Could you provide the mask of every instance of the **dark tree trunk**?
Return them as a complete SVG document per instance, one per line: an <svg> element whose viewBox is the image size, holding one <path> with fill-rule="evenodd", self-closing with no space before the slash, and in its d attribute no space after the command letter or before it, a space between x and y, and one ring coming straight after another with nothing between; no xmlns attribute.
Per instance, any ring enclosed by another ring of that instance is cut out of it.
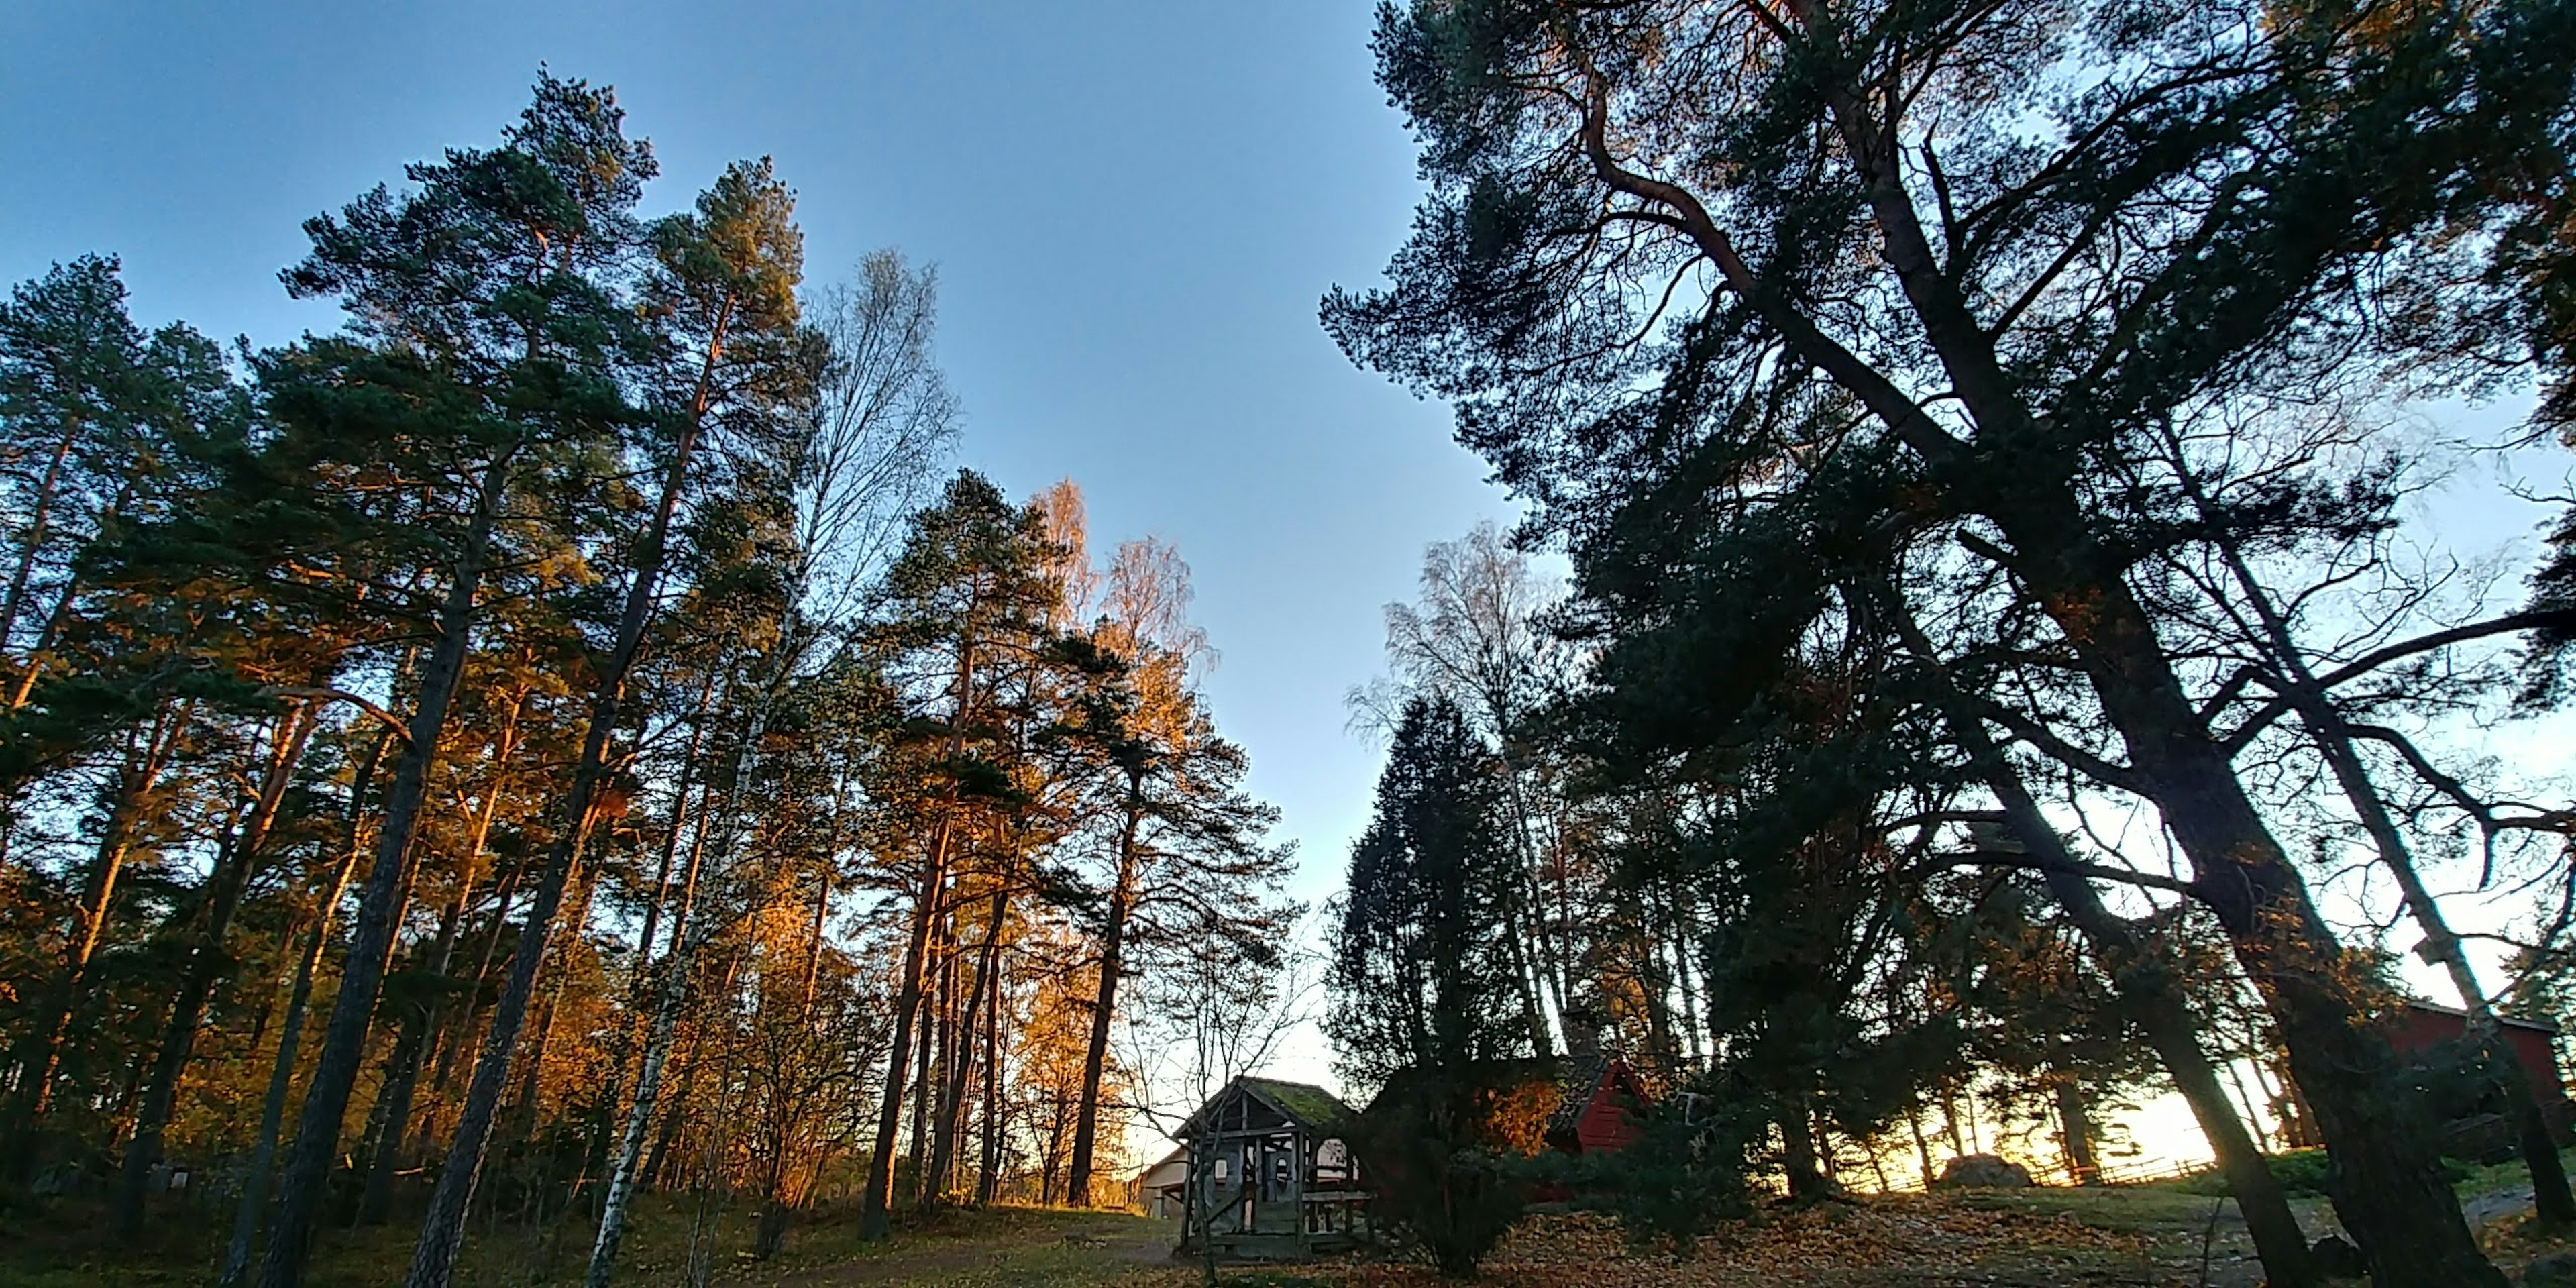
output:
<svg viewBox="0 0 2576 1288"><path fill-rule="evenodd" d="M2318 914L2301 879L2247 797L2228 760L2181 691L2141 606L2118 576L2102 574L2070 495L2041 473L2031 494L1996 517L2023 557L2016 568L2065 628L2107 716L2128 748L2137 787L2156 804L2194 870L2193 894L2225 928L2239 963L2265 997L2333 1162L2330 1184L2338 1214L2381 1283L2486 1288L2505 1282L2475 1244L2422 1115L2398 1085L2395 1052L2369 1022L2366 1000L2355 991L2353 963Z"/></svg>
<svg viewBox="0 0 2576 1288"><path fill-rule="evenodd" d="M958 792L953 783L947 792L924 854L922 878L916 889L905 955L899 973L887 1073L881 1093L876 1133L862 1203L859 1237L870 1240L885 1238L889 1230L894 1156L904 1101L908 1069L925 992L927 958L946 885L946 867ZM950 752L952 759L962 754L964 725L973 703L975 650L971 638L958 641L957 692L951 721Z"/></svg>
<svg viewBox="0 0 2576 1288"><path fill-rule="evenodd" d="M263 1106L261 1123L227 1251L216 1282L226 1288L241 1284L248 1275L252 1246L266 1201L286 1101L289 1095L313 981L328 940L329 927L361 851L360 829L365 797L392 734L388 730L374 741L352 780L342 857L317 907L314 925L294 977Z"/></svg>
<svg viewBox="0 0 2576 1288"><path fill-rule="evenodd" d="M934 931L941 960L934 973L934 984L924 1003L930 1014L920 1033L914 1079L917 1091L914 1101L907 1158L913 1185L912 1197L917 1206L927 1207L934 1184L926 1169L932 1107L936 1101L934 1077L943 1066L939 1064L952 1018L949 1008L953 984L954 957L953 930Z"/></svg>
<svg viewBox="0 0 2576 1288"><path fill-rule="evenodd" d="M2079 1185L2092 1186L2102 1184L2102 1178L2094 1149L2095 1129L2090 1113L2089 1101L2078 1078L2073 1073L2061 1072L2055 1081L2054 1098L2064 1156L2071 1178Z"/></svg>
<svg viewBox="0 0 2576 1288"><path fill-rule="evenodd" d="M9 1136L17 1142L3 1166L12 1173L23 1172L35 1159L30 1135L49 1107L53 1083L92 962L111 914L139 813L185 720L165 701L139 747L129 740L127 757L116 773L116 786L83 888L79 924L71 939L60 976L46 993L39 1019L29 1027L19 1049L16 1086L7 1118Z"/></svg>
<svg viewBox="0 0 2576 1288"><path fill-rule="evenodd" d="M996 890L991 899L984 941L952 1051L929 1172L945 1181L958 1162L957 1144L963 1129L965 1098L978 1062L973 1056L980 1024L993 1022L984 1010L984 1002L997 967L1001 939L1010 897L1006 886Z"/></svg>
<svg viewBox="0 0 2576 1288"><path fill-rule="evenodd" d="M373 1154L357 1214L359 1224L380 1224L387 1218L394 1177L406 1152L416 1088L426 1061L428 1042L440 1019L438 1002L417 1000L406 1009L395 1047L389 1058L386 1080L377 1100L382 1109L376 1127ZM443 987L468 894L462 887L442 915L441 926L424 969L438 987Z"/></svg>
<svg viewBox="0 0 2576 1288"><path fill-rule="evenodd" d="M2287 696L2402 892L2406 908L2425 936L2424 955L2445 968L2467 1011L2470 1035L2494 1051L2496 1018L2459 938L2448 926L2437 900L2417 871L2412 852L2355 745L2355 733L2315 673L2290 624L2232 539L2217 544L2288 680ZM2555 1225L2576 1224L2576 1200L2535 1094L2519 1063L2508 1056L2497 1064L2499 1088L2515 1121L2540 1220ZM2176 463L2183 485L2206 516L2211 505L2176 446Z"/></svg>
<svg viewBox="0 0 2576 1288"><path fill-rule="evenodd" d="M229 964L223 945L274 824L275 817L312 727L310 708L299 703L282 715L272 736L274 749L250 812L209 875L210 897L200 935L191 950L125 1157L111 1225L123 1237L132 1237L141 1227L150 1168L161 1158L165 1131L175 1107L176 1094L214 986Z"/></svg>
<svg viewBox="0 0 2576 1288"><path fill-rule="evenodd" d="M1092 1206L1091 1186L1101 1086L1104 1077L1109 1036L1114 1019L1119 980L1123 967L1124 938L1136 877L1135 842L1142 815L1141 786L1131 781L1128 809L1121 838L1118 884L1112 892L1103 936L1097 988L1069 1165L1067 1200L1071 1207Z"/></svg>
<svg viewBox="0 0 2576 1288"><path fill-rule="evenodd" d="M424 666L406 744L388 792L373 865L364 886L339 989L309 1085L285 1172L277 1214L260 1272L260 1288L297 1288L330 1171L338 1155L340 1129L357 1077L377 996L396 935L396 910L405 895L405 862L427 781L461 676L489 545L510 471L510 452L486 467L463 549L437 619L437 639Z"/></svg>
<svg viewBox="0 0 2576 1288"><path fill-rule="evenodd" d="M2218 917L2241 965L2266 999L2334 1162L2331 1186L2340 1221L2360 1242L2374 1278L2384 1284L2501 1288L2503 1278L2479 1251L2438 1163L2436 1145L2398 1088L2391 1045L2371 1028L2347 958L2178 680L2117 555L2099 547L2076 494L2066 448L2033 413L1989 333L1930 247L1902 172L1903 158L1878 132L1879 117L1858 92L1827 77L1819 83L1880 237L1881 249L1977 437L1955 438L1867 360L1839 345L1787 299L1764 289L1694 194L1623 172L1595 148L1595 167L1612 186L1671 207L1684 231L1801 358L1825 371L1946 480L1952 504L1993 520L2013 550L1996 551L2060 630L2129 755L2128 787L2154 803L2195 872L2194 896Z"/></svg>
<svg viewBox="0 0 2576 1288"><path fill-rule="evenodd" d="M600 805L600 790L610 777L608 749L618 725L628 678L653 612L668 548L668 538L707 411L706 376L702 374L695 418L680 435L663 476L659 502L636 548L633 578L625 593L612 645L597 669L582 749L558 815L558 827L474 1077L405 1280L405 1288L448 1288L461 1244L463 1225L507 1074L564 895ZM710 369L725 340L720 321L707 354Z"/></svg>
<svg viewBox="0 0 2576 1288"><path fill-rule="evenodd" d="M995 970L990 985L991 995L987 1000L988 1013L996 1019L986 1026L986 1048L984 1056L984 1089L981 1118L981 1153L976 1199L977 1205L989 1207L996 1201L1001 1160L1002 1123L1002 1103L1000 1095L1000 1073L1001 1051L999 1018L1001 1014L1001 972Z"/></svg>
<svg viewBox="0 0 2576 1288"><path fill-rule="evenodd" d="M1803 1103L1793 1102L1782 1106L1776 1118L1783 1142L1782 1160L1789 1197L1793 1202L1807 1202L1837 1197L1841 1190L1826 1174L1822 1167L1812 1126Z"/></svg>
<svg viewBox="0 0 2576 1288"><path fill-rule="evenodd" d="M1946 688L1942 701L1956 738L2002 807L2009 829L2024 851L2039 861L2042 879L2112 980L2123 1005L2140 1026L2189 1105L2234 1193L2270 1282L2282 1288L2302 1288L2313 1280L2308 1243L2261 1151L2229 1104L2170 970L2134 926L2113 914L2100 898L2020 777L1978 719L1960 710L1956 688ZM1889 593L1880 594L1907 646L1947 684L1949 677L1931 643Z"/></svg>

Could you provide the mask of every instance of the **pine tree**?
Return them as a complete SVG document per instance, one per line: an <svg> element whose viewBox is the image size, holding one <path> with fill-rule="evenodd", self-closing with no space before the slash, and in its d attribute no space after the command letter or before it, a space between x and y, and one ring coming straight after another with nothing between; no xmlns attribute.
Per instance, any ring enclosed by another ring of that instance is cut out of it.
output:
<svg viewBox="0 0 2576 1288"><path fill-rule="evenodd" d="M2082 760L2154 804L2200 875L2194 896L2220 919L2281 1028L2299 1081L2338 1160L2336 1204L2380 1279L2495 1284L2399 1088L2395 1057L2368 1024L2372 979L2332 932L2204 713L2205 701L2127 576L2137 551L2109 511L2154 425L2194 406L2296 395L2408 360L2363 323L2409 253L2461 246L2461 229L2496 229L2517 214L2502 175L2565 169L2563 118L2575 81L2563 15L2546 4L2470 10L2331 5L2272 10L2257 31L2226 5L2187 6L2148 23L2121 5L1987 9L1849 3L1771 8L1680 0L1639 6L1430 2L1380 11L1380 77L1419 131L1432 190L1387 291L1328 299L1326 321L1352 355L1461 403L1460 437L1546 507L1540 523L1584 542L1655 485L1666 520L1824 494L1875 469L1879 484L1842 494L1825 532L1887 535L1882 555L1974 558L2046 619L2126 761Z"/></svg>
<svg viewBox="0 0 2576 1288"><path fill-rule="evenodd" d="M996 675L1033 659L1047 643L1061 590L1049 571L1059 559L1038 509L1014 507L982 476L961 470L938 503L915 516L909 540L886 574L871 646L882 651L908 714L907 747L883 766L902 779L871 784L880 816L871 826L899 835L910 894L905 943L896 977L890 1049L862 1203L861 1236L881 1239L888 1230L897 1142L907 1090L916 1103L915 1152L925 1148L930 1087L912 1085L915 1073L930 1064L934 941L956 896L960 854L995 809L1008 810L1019 795L993 741L1008 725L995 717L1002 690Z"/></svg>
<svg viewBox="0 0 2576 1288"><path fill-rule="evenodd" d="M638 237L631 208L654 169L649 148L626 139L612 94L544 76L529 107L496 150L458 150L410 169L411 192L378 188L336 216L308 222L314 254L285 277L297 294L339 296L353 318L350 335L314 341L263 363L263 400L285 427L276 447L283 468L380 484L322 496L334 504L294 528L315 541L292 558L370 564L375 556L430 569L423 620L434 640L420 668L338 991L301 1114L259 1280L265 1288L297 1284L393 941L413 834L478 621L485 582L518 540L551 536L541 525L504 524L524 498L530 472L579 466L634 415L619 384L641 340L616 291Z"/></svg>

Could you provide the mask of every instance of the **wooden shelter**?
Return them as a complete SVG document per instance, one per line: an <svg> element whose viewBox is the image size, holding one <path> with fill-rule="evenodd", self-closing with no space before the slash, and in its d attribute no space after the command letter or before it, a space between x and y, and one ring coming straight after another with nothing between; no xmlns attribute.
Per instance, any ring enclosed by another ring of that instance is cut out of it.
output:
<svg viewBox="0 0 2576 1288"><path fill-rule="evenodd" d="M1211 1248L1221 1258L1258 1260L1298 1259L1357 1247L1367 1240L1367 1194L1361 1187L1360 1169L1340 1135L1353 1113L1331 1093L1311 1085L1247 1076L1232 1080L1175 1131L1189 1159L1182 1252L1196 1255Z"/></svg>

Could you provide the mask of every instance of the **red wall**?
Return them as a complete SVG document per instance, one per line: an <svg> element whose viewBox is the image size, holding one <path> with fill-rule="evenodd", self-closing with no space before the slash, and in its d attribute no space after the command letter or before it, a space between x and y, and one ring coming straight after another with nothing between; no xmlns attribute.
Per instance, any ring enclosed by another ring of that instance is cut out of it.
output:
<svg viewBox="0 0 2576 1288"><path fill-rule="evenodd" d="M1581 1152L1616 1151L1632 1143L1641 1134L1633 1119L1621 1103L1621 1092L1616 1079L1606 1078L1577 1121L1575 1131Z"/></svg>
<svg viewBox="0 0 2576 1288"><path fill-rule="evenodd" d="M2566 1098L2550 1033L2518 1025L2502 1025L2502 1033L2532 1083L2542 1106L2547 1107ZM2441 1042L2460 1038L2465 1032L2465 1016L2410 1006L2394 1017L2392 1043L2401 1051L2421 1050Z"/></svg>

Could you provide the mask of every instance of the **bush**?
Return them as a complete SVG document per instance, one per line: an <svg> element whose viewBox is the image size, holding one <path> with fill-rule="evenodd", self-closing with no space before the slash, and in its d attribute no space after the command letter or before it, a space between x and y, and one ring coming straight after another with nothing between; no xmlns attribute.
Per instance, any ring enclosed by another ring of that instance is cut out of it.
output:
<svg viewBox="0 0 2576 1288"><path fill-rule="evenodd" d="M1670 1110L1648 1118L1638 1139L1616 1153L1583 1160L1589 1167L1591 1184L1606 1194L1628 1235L1642 1246L1662 1242L1676 1256L1688 1256L1696 1240L1721 1221L1744 1218L1753 1211L1750 1152L1766 1124L1757 1115L1710 1109L1704 1102L1689 1122Z"/></svg>
<svg viewBox="0 0 2576 1288"><path fill-rule="evenodd" d="M1498 1062L1466 1071L1412 1069L1398 1073L1360 1116L1349 1137L1373 1192L1374 1224L1414 1239L1446 1278L1467 1278L1524 1213L1537 1169L1531 1156L1541 1149L1544 1123L1554 1107L1554 1083L1518 1062Z"/></svg>
<svg viewBox="0 0 2576 1288"><path fill-rule="evenodd" d="M2285 1193L2293 1195L2324 1195L2328 1193L2329 1164L2326 1151L2319 1147L2268 1155L2266 1161L2276 1181ZM2176 1183L2178 1188L2190 1193L2213 1197L2230 1193L2224 1173L2214 1166L2190 1175ZM2471 1170L2455 1160L2444 1158L2442 1162L2447 1179L2456 1182L2468 1176Z"/></svg>

